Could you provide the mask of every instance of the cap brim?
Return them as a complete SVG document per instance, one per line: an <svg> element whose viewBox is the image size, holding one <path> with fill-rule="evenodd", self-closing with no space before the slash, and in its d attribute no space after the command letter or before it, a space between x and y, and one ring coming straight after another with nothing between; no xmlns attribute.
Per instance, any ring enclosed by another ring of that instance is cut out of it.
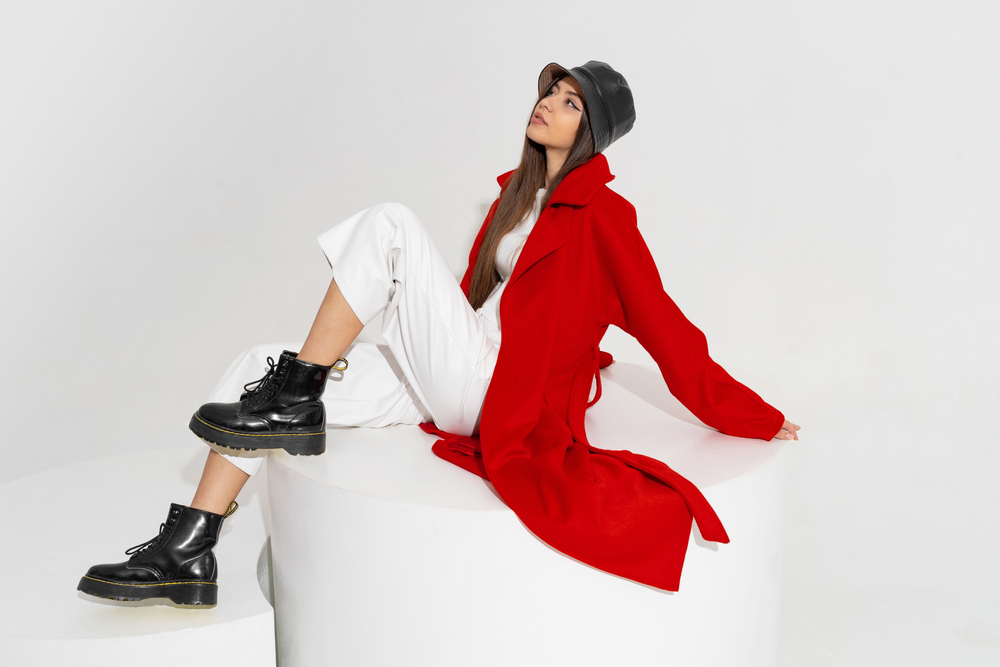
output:
<svg viewBox="0 0 1000 667"><path fill-rule="evenodd" d="M539 96L543 96L548 90L555 80L569 76L569 71L556 63L550 63L540 73L538 81L538 90Z"/></svg>

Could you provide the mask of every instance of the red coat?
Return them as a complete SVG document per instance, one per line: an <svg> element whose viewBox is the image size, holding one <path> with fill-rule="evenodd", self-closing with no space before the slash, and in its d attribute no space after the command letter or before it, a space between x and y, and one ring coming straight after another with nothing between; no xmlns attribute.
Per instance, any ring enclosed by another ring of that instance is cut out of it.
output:
<svg viewBox="0 0 1000 667"><path fill-rule="evenodd" d="M703 422L729 435L771 439L783 426L784 416L732 377L709 357L705 336L689 322L665 292L653 260L637 228L635 207L605 185L613 179L603 154L571 172L557 188L524 245L500 303L503 338L495 371L485 398L479 438L458 437L424 424L425 430L443 436L433 447L439 456L491 480L501 498L533 533L560 552L600 569L662 589L677 591L693 517L706 541L729 542L719 518L696 487L660 461L626 451L601 450L589 444L584 428L584 416L597 368L612 360L597 348L609 324L632 334L654 358L671 392ZM462 287L468 293L471 272L487 227L497 207L495 202L475 241ZM510 173L498 178L502 186Z"/></svg>

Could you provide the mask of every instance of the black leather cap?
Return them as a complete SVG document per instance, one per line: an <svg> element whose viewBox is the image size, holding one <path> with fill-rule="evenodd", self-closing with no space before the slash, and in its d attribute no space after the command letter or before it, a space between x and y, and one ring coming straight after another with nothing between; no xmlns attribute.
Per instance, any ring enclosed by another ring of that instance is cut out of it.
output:
<svg viewBox="0 0 1000 667"><path fill-rule="evenodd" d="M635 121L635 112L633 98L629 85L623 76L605 63L592 60L581 66L567 69L555 63L551 63L542 70L538 83L540 97L548 90L554 80L568 75L573 77L582 88L586 102L594 143L594 154L601 153L615 141L630 131Z"/></svg>

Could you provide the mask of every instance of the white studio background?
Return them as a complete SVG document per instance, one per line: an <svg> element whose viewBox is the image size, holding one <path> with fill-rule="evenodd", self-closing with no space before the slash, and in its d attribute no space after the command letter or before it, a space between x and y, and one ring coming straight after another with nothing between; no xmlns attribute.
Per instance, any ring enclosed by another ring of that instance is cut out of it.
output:
<svg viewBox="0 0 1000 667"><path fill-rule="evenodd" d="M790 449L782 665L995 665L1000 658L1000 494L994 479L1000 460L992 417L998 406L1000 249L1000 8L992 2L528 2L49 2L21 0L0 8L0 278L4 369L0 401L6 412L0 482L66 463L138 449L191 444L186 422L232 359L253 343L303 339L330 276L314 236L356 211L384 200L405 202L425 221L457 275L483 215L498 189L493 178L516 164L538 72L544 64L605 60L628 76L639 114L632 134L608 150L616 190L633 202L669 293L708 336L715 358L803 426L803 441ZM612 332L605 346L622 360L649 361L628 337Z"/></svg>

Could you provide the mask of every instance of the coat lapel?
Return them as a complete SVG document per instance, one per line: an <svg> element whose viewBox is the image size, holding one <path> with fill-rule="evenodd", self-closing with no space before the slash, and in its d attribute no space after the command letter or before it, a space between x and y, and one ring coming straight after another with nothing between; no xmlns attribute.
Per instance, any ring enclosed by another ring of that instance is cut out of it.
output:
<svg viewBox="0 0 1000 667"><path fill-rule="evenodd" d="M509 286L517 281L525 271L542 259L564 245L569 235L569 216L557 215L550 205L542 213L528 237L515 265L514 270L509 280Z"/></svg>
<svg viewBox="0 0 1000 667"><path fill-rule="evenodd" d="M561 210L568 206L582 206L587 204L599 189L615 177L610 173L606 158L599 153L586 163L575 169L559 184L528 237L515 265L509 284L516 282L525 272L542 259L564 245L570 235L571 211Z"/></svg>

